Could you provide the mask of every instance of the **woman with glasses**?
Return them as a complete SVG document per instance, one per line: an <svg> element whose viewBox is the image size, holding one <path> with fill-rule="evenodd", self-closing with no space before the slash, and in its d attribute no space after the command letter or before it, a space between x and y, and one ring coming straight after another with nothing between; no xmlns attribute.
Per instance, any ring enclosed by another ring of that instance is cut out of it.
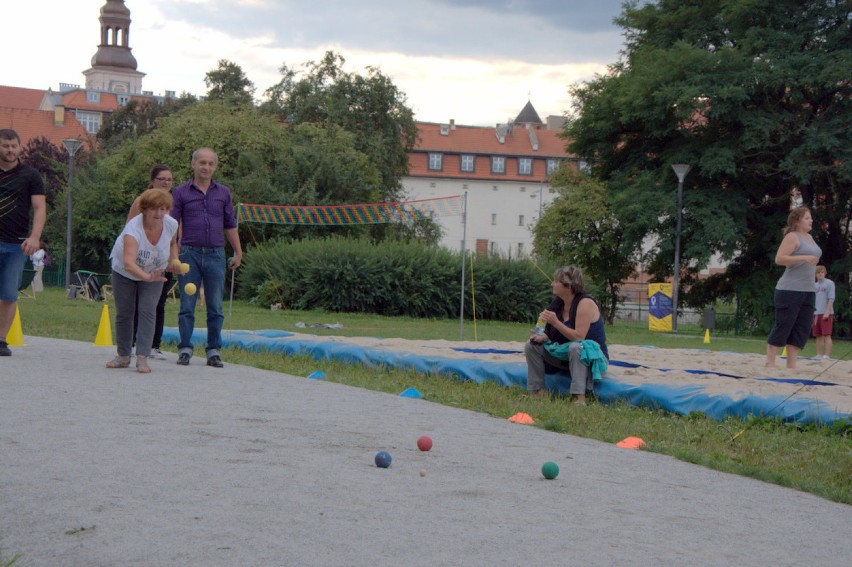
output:
<svg viewBox="0 0 852 567"><path fill-rule="evenodd" d="M164 320L165 306L169 291L172 287L172 272L166 271L163 275L165 279L160 297L156 306L154 334L150 358L160 360L168 360L161 350L161 343L164 326ZM152 169L150 173L150 179L147 189L156 188L171 192L174 180L173 173L167 165L157 164ZM126 222L129 222L132 218L141 213L139 205L142 196L136 198L130 209ZM134 332L133 339L134 345L139 321L138 310L134 316Z"/></svg>
<svg viewBox="0 0 852 567"><path fill-rule="evenodd" d="M569 371L571 378L570 392L578 405L586 405L586 395L593 390L592 368L596 361L609 360L604 322L599 306L593 298L585 293L585 283L581 270L573 265L556 270L551 286L555 299L538 317L546 325L541 329L537 326L525 348L525 354L528 365L527 387L532 396L543 397L548 395L545 385L545 375L559 371ZM567 360L555 356L550 352L567 351ZM567 349L556 346L568 344Z"/></svg>

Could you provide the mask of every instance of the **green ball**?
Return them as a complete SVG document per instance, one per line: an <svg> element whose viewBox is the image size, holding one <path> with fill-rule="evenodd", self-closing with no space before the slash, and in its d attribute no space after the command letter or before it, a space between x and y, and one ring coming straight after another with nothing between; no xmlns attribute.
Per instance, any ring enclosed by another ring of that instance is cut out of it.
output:
<svg viewBox="0 0 852 567"><path fill-rule="evenodd" d="M545 479L551 480L556 478L559 473L559 467L555 462L549 461L543 464L541 470L542 474Z"/></svg>

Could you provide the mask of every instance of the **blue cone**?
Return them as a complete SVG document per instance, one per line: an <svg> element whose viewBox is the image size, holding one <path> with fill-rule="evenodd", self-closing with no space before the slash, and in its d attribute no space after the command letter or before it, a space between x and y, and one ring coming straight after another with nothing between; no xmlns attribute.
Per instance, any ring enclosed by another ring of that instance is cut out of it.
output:
<svg viewBox="0 0 852 567"><path fill-rule="evenodd" d="M423 395L415 388L408 388L400 394L400 397L413 398L423 398Z"/></svg>
<svg viewBox="0 0 852 567"><path fill-rule="evenodd" d="M323 371L319 370L317 370L307 376L307 378L314 380L321 380L326 378L326 376Z"/></svg>

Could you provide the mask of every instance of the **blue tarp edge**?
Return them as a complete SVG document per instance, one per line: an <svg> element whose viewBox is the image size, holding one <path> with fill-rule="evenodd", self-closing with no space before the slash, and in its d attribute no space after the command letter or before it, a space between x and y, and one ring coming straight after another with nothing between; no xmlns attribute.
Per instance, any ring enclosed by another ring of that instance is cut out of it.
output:
<svg viewBox="0 0 852 567"><path fill-rule="evenodd" d="M478 383L495 382L503 386L526 386L526 364L522 362L511 363L438 357L426 357L415 354L331 341L296 339L293 334L285 331L222 331L223 347L238 348L254 352L267 351L295 355L306 355L318 360L338 361L349 364L358 363L373 367L384 366L409 369L426 374L442 374ZM777 417L788 422L829 424L839 420L852 419L852 414L838 412L819 400L801 397L787 399L783 396L751 396L735 399L728 396L707 394L702 386L677 387L659 384L634 385L622 382L606 374L604 380L595 383L595 395L601 401L608 404L622 399L631 405L665 410L684 415L694 412L701 412L716 420L731 416L743 419L753 416ZM562 373L547 375L547 388L567 395L571 377ZM176 328L165 328L162 341L177 344L179 336ZM202 347L206 344L206 330L195 330L192 339L193 344Z"/></svg>

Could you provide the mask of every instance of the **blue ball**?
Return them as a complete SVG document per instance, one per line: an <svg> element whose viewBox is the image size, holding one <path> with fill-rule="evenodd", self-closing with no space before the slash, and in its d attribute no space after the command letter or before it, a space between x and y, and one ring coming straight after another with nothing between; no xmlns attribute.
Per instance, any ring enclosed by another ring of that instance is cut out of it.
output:
<svg viewBox="0 0 852 567"><path fill-rule="evenodd" d="M382 468L386 468L390 467L392 461L392 457L387 451L381 451L376 454L375 459L375 463L377 467Z"/></svg>

